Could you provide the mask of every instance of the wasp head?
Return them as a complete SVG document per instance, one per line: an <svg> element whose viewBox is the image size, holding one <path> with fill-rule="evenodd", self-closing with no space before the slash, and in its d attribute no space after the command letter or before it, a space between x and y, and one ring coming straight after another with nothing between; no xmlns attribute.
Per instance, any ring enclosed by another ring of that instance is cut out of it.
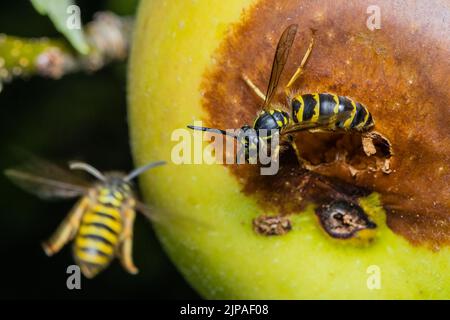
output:
<svg viewBox="0 0 450 320"><path fill-rule="evenodd" d="M257 159L260 143L260 139L257 131L253 128L247 125L242 126L237 134L238 148L238 159L240 159L240 154L244 153L246 163L247 162L253 163Z"/></svg>
<svg viewBox="0 0 450 320"><path fill-rule="evenodd" d="M133 182L126 179L127 175L125 173L117 171L112 171L114 172L109 172L105 173L105 181L102 182L102 184L112 191L116 191L121 193L126 196L132 195L133 190L134 186Z"/></svg>

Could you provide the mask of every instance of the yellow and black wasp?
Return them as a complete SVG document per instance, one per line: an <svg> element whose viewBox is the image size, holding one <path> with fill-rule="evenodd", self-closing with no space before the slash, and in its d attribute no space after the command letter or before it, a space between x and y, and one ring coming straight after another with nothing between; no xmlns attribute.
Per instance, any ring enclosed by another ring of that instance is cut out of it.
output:
<svg viewBox="0 0 450 320"><path fill-rule="evenodd" d="M277 46L273 63L268 87L265 96L261 91L246 75L242 75L243 80L263 101L262 110L254 121L253 126L245 125L239 129L244 135L234 135L220 129L194 126L187 126L191 129L218 133L234 137L244 147L246 156L251 149L255 150L269 142L272 136L271 132L276 132L280 137L280 142L287 142L293 147L300 162L303 163L292 134L299 131L308 130L312 132L325 131L355 131L364 132L369 130L375 125L372 115L364 105L349 98L330 93L294 94L290 88L302 73L307 60L312 51L314 41L313 37L300 65L286 86L285 91L291 111L291 115L281 107L272 103L283 70L298 29L298 24L292 24L286 28L281 36ZM269 134L263 137L258 133L264 129ZM275 151L276 156L279 151L279 146ZM246 136L246 132L251 133Z"/></svg>
<svg viewBox="0 0 450 320"><path fill-rule="evenodd" d="M5 170L5 175L17 185L23 189L44 199L68 199L81 197L77 203L59 226L55 232L43 245L43 249L48 256L55 254L68 242L74 239L73 244L73 255L82 272L86 277L91 278L107 267L115 257L119 258L124 268L131 274L136 274L138 270L132 261L133 226L136 209L153 221L160 220L150 208L137 200L133 186L132 180L149 169L165 164L164 160L150 163L127 174L120 172L111 172L103 173L88 164L81 162L70 162L70 170L84 170L98 180L90 182L79 177L64 169L40 159L35 159L22 167Z"/></svg>

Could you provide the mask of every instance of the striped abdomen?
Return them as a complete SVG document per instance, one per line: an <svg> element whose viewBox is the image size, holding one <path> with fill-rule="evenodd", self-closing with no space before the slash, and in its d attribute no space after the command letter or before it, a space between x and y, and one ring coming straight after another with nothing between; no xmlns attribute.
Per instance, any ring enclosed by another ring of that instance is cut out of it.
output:
<svg viewBox="0 0 450 320"><path fill-rule="evenodd" d="M359 103L349 98L328 93L314 93L295 96L291 102L293 121L296 123L307 121L322 123L325 129L333 129L355 130L362 131L370 129L374 124L372 116L366 107ZM332 123L333 116L337 116L339 121ZM338 117L341 112L342 117Z"/></svg>
<svg viewBox="0 0 450 320"><path fill-rule="evenodd" d="M103 201L100 196L98 202L92 206L84 213L74 244L74 256L77 263L83 271L85 275L92 277L109 265L115 256L117 247L119 243L119 238L123 229L123 224L120 209L121 201L116 200L116 205L108 201Z"/></svg>

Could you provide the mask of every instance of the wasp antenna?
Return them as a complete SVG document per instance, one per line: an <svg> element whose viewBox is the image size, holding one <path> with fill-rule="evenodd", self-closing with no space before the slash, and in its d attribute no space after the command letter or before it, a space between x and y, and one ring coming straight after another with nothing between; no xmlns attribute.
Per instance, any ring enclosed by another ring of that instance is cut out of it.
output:
<svg viewBox="0 0 450 320"><path fill-rule="evenodd" d="M129 173L124 179L124 181L128 182L135 178L144 172L150 169L159 166L164 165L168 162L164 161L156 161L158 162L153 162L138 168Z"/></svg>
<svg viewBox="0 0 450 320"><path fill-rule="evenodd" d="M219 133L220 134L230 136L234 138L237 136L224 130L213 128L203 127L188 125L187 127L190 129L202 131L207 132Z"/></svg>
<svg viewBox="0 0 450 320"><path fill-rule="evenodd" d="M100 180L105 181L106 179L104 175L97 169L90 165L86 163L80 162L70 162L69 164L69 168L72 170L82 170L87 172Z"/></svg>

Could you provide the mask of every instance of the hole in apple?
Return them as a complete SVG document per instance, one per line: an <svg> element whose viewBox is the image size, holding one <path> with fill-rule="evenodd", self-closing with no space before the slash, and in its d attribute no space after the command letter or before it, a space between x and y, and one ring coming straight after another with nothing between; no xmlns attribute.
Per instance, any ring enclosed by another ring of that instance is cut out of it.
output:
<svg viewBox="0 0 450 320"><path fill-rule="evenodd" d="M359 231L366 229L374 229L378 226L373 222L372 222L362 208L357 204L347 201L339 200L326 205L323 205L316 210L316 213L323 228L331 237L341 239L348 239L354 237Z"/></svg>
<svg viewBox="0 0 450 320"><path fill-rule="evenodd" d="M337 165L341 165L347 168L349 172L353 177L362 172L372 172L381 171L386 174L393 172L390 168L390 160L393 154L392 146L389 140L380 133L375 131L371 131L364 133L316 132L312 133L307 132L296 135L295 140L301 156L304 160L304 164L305 168L311 171L318 171L328 166Z"/></svg>

